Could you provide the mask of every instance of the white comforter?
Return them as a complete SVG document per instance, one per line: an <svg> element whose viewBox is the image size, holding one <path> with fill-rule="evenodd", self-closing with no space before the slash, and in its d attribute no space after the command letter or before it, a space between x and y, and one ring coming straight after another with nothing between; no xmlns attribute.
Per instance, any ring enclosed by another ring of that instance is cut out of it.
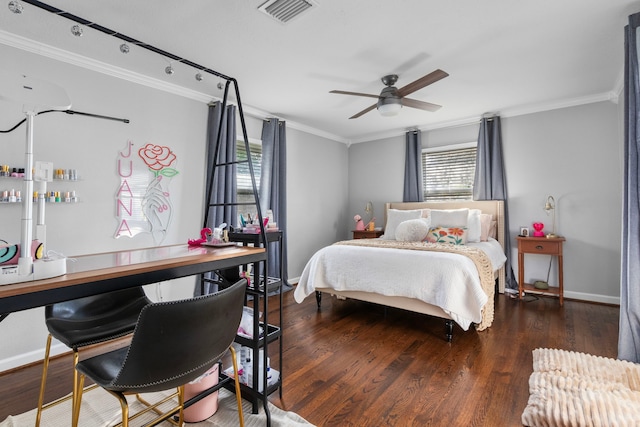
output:
<svg viewBox="0 0 640 427"><path fill-rule="evenodd" d="M324 248L315 253L306 265L293 296L299 304L317 288L329 288L341 291L345 290L372 292L388 296L400 296L418 299L441 308L466 331L472 323L479 323L482 318L482 308L487 303L488 297L482 289L477 269L473 261L465 256L452 253L385 248L333 245ZM499 269L506 259L498 243L494 241L480 246L488 246L494 270Z"/></svg>

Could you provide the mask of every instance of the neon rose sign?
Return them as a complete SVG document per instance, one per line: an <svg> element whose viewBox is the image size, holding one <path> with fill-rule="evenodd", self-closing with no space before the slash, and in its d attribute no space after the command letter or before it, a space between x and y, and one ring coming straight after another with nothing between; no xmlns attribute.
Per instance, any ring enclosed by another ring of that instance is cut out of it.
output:
<svg viewBox="0 0 640 427"><path fill-rule="evenodd" d="M143 232L151 233L156 244L161 243L164 239L171 221L173 209L170 197L169 185L172 178L179 173L175 168L171 167L178 158L169 147L149 143L137 150L137 159L134 155L133 142L128 141L124 150L118 152L117 169L120 183L116 196L116 216L119 224L114 237L118 238L123 236L132 237ZM136 167L135 163L140 164L140 159L143 165Z"/></svg>

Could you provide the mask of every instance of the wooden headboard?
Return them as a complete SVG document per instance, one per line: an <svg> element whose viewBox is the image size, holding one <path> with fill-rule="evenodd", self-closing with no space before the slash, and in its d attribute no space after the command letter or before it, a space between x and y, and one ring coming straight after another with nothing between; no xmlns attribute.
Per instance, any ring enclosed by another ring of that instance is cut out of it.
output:
<svg viewBox="0 0 640 427"><path fill-rule="evenodd" d="M479 209L486 214L491 214L496 222L497 239L504 249L505 243L504 210L504 203L500 200L491 200L489 201L428 202L397 202L385 203L385 214L384 219L386 224L388 209L408 210L417 209L460 209L464 208L473 209ZM503 294L505 287L506 277L503 267L499 270L499 292Z"/></svg>

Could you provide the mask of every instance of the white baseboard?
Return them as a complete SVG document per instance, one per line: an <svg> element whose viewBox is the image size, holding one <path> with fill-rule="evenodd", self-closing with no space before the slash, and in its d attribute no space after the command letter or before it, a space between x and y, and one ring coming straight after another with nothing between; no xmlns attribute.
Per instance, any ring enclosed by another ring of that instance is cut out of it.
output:
<svg viewBox="0 0 640 427"><path fill-rule="evenodd" d="M12 369L39 361L43 360L45 351L43 346L43 348L4 359L0 360L0 373ZM51 347L50 358L70 351L70 349L65 345L61 343L53 343Z"/></svg>
<svg viewBox="0 0 640 427"><path fill-rule="evenodd" d="M588 302L592 302L615 305L620 305L620 298L616 297L598 294L582 293L583 292L564 291L564 298L581 301ZM517 294L519 290L515 289L506 288L505 292L510 293Z"/></svg>
<svg viewBox="0 0 640 427"><path fill-rule="evenodd" d="M44 356L44 348L11 357L6 359L0 360L0 372L12 369L35 362L42 360ZM565 298L589 302L606 303L604 304L620 305L620 298L597 294L592 294L579 292L565 291ZM51 349L51 357L70 351L68 347L61 343L53 343ZM296 278L290 278L288 281L289 284L298 284L299 277ZM517 291L508 289L505 291L517 293Z"/></svg>
<svg viewBox="0 0 640 427"><path fill-rule="evenodd" d="M565 298L590 302L594 302L615 305L620 305L620 297L609 296L605 295L568 291L565 290L564 295Z"/></svg>
<svg viewBox="0 0 640 427"><path fill-rule="evenodd" d="M294 278L288 278L287 283L292 286L295 285L297 285L300 279L299 275L298 277Z"/></svg>

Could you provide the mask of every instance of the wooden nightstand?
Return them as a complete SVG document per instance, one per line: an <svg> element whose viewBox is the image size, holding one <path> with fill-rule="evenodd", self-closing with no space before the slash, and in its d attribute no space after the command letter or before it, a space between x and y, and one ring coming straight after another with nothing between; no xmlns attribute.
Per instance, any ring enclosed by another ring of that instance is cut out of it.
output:
<svg viewBox="0 0 640 427"><path fill-rule="evenodd" d="M518 272L519 294L521 300L525 292L532 293L558 296L561 307L563 303L563 243L566 239L562 237L551 238L543 237L522 237L518 236L516 239L518 243ZM549 287L549 289L541 289L535 288L533 284L524 283L524 254L538 254L556 256L558 261L558 287Z"/></svg>
<svg viewBox="0 0 640 427"><path fill-rule="evenodd" d="M360 239L377 238L383 235L385 231L381 230L375 230L371 231L365 230L352 230L353 235L353 239Z"/></svg>

